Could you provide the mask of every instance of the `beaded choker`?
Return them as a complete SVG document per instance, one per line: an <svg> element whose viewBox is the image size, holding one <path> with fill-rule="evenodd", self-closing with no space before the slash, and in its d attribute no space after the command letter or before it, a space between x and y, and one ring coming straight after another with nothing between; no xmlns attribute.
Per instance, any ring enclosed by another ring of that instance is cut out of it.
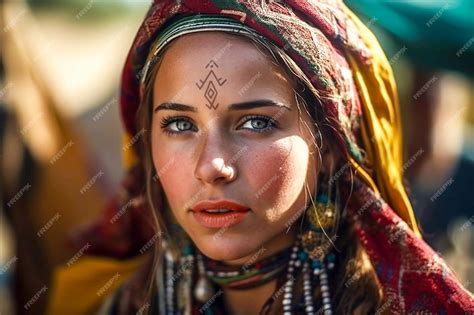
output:
<svg viewBox="0 0 474 315"><path fill-rule="evenodd" d="M258 256L258 252L249 260L252 261L241 266L233 266L220 261L214 260L199 254L198 259L202 259L206 276L213 282L222 287L237 289L246 289L256 287L275 279L285 271L291 254L291 247L290 247L254 263Z"/></svg>

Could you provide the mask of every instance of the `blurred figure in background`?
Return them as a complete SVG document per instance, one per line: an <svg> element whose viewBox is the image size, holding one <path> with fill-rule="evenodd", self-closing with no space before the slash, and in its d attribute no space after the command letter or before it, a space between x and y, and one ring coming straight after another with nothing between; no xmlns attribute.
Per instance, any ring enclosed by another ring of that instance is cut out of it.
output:
<svg viewBox="0 0 474 315"><path fill-rule="evenodd" d="M79 1L0 1L0 73L0 202L0 314L43 314L51 286L51 274L55 266L74 263L79 253L69 242L74 231L95 219L102 210L120 178L120 137L114 137L119 124L115 103L116 85L120 70L119 66L126 52L117 53L132 40L125 22L140 14L140 5L128 12L131 7L125 4L116 3L114 13L103 9L111 6ZM114 18L118 14L121 20Z"/></svg>

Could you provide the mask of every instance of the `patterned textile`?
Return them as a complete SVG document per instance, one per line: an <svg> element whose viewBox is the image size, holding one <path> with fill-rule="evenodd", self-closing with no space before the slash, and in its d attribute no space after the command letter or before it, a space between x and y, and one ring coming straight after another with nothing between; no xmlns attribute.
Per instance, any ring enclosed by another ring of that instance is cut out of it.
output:
<svg viewBox="0 0 474 315"><path fill-rule="evenodd" d="M135 115L143 94L143 88L140 84L144 66L153 43L167 21L178 15L217 14L232 18L250 27L284 50L303 71L318 92L324 114L333 129L341 151L350 167L342 167L338 181L342 190L351 195L347 213L355 226L357 234L375 269L384 294L384 303L379 311L394 314L455 314L474 313L473 297L460 285L452 272L443 261L421 238L402 181L402 160L399 115L395 84L390 67L375 38L341 1L333 0L310 1L306 0L270 1L230 1L165 0L154 2L138 32L126 61L122 79L121 98L122 117L126 128L125 140L128 144L138 132L135 125ZM125 165L131 172L139 163L135 149L126 150ZM121 247L118 256L132 257L138 254L137 247L130 243L128 252ZM130 224L126 227L117 225L115 229L125 228L124 238L139 230L139 226ZM139 211L127 211L124 216L145 216ZM128 198L137 197L137 193L128 189ZM132 179L137 186L143 178L136 176ZM141 245L153 235L142 235ZM103 220L105 225L118 209ZM107 248L107 241L102 238L102 247ZM119 232L108 231L111 236ZM131 219L126 222L139 222Z"/></svg>

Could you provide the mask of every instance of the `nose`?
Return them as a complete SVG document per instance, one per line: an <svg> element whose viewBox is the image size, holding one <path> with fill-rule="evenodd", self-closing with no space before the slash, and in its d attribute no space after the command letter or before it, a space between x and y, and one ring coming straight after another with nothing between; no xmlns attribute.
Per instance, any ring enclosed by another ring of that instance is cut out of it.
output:
<svg viewBox="0 0 474 315"><path fill-rule="evenodd" d="M198 160L195 169L195 177L202 182L210 184L227 183L233 181L237 175L235 166L228 162L232 160L226 157L230 154L227 152L228 148L223 138L218 135L211 140L209 135L203 142L201 146L200 152L198 152Z"/></svg>

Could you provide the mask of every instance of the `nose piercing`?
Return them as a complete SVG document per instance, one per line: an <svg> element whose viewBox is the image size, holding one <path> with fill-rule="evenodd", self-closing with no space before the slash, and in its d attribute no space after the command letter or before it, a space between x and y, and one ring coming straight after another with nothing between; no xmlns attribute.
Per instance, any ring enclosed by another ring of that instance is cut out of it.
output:
<svg viewBox="0 0 474 315"><path fill-rule="evenodd" d="M233 167L229 166L224 166L223 171L227 175L229 176L227 177L233 178L234 174L234 170Z"/></svg>

